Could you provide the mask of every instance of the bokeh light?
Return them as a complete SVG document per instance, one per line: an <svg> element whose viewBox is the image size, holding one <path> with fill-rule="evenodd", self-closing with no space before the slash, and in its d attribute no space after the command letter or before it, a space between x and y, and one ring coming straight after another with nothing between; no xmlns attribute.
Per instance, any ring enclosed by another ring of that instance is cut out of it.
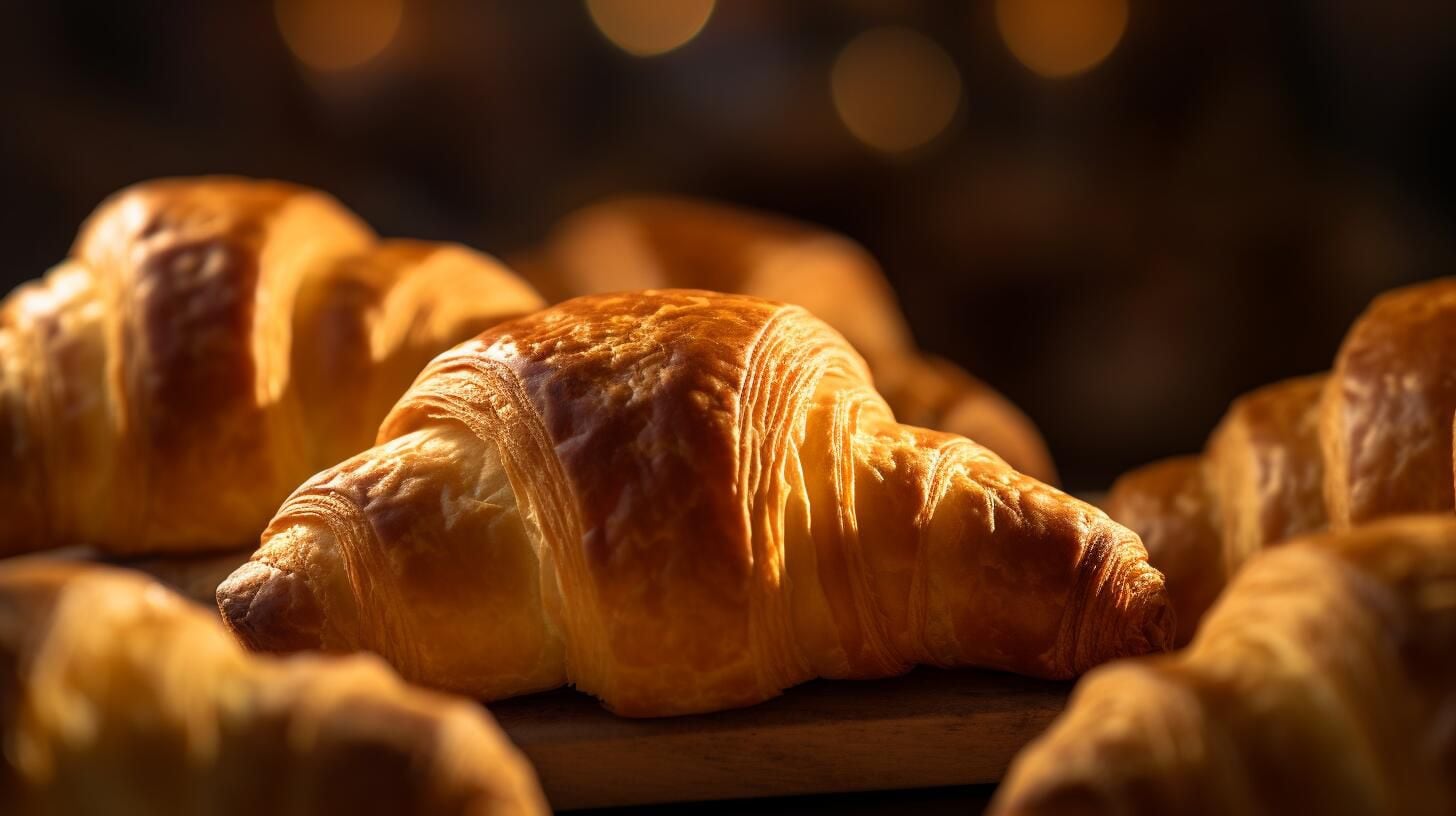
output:
<svg viewBox="0 0 1456 816"><path fill-rule="evenodd" d="M1069 77L1089 70L1105 60L1116 48L1128 25L1129 9L1127 0L997 0L995 6L997 25L1008 48L1017 59L1034 72L1048 78Z"/></svg>
<svg viewBox="0 0 1456 816"><path fill-rule="evenodd" d="M621 49L636 56L653 56L669 52L686 44L700 33L713 13L716 0L586 0L587 9L595 25L608 40Z"/></svg>
<svg viewBox="0 0 1456 816"><path fill-rule="evenodd" d="M835 109L848 130L865 145L887 152L896 153L921 147L943 132L951 122L960 103L961 89L960 75L950 55L930 38L907 28L887 27L870 30L853 39L838 55L831 71L831 90Z"/></svg>
<svg viewBox="0 0 1456 816"><path fill-rule="evenodd" d="M376 57L388 47L398 32L403 16L403 0L275 0L275 14L282 38L299 61L317 71L340 71L356 67Z"/></svg>

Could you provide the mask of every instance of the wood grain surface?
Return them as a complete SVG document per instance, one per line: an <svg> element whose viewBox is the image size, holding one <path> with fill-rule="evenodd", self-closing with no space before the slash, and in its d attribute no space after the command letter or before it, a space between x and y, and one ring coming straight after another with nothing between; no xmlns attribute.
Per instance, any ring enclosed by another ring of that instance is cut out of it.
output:
<svg viewBox="0 0 1456 816"><path fill-rule="evenodd" d="M998 781L1016 752L1045 728L1064 706L1071 684L1045 682L1003 674L970 670L947 671L921 668L903 677L877 681L817 681L790 690L773 701L744 709L690 717L638 720L615 717L588 696L565 690L492 704L491 712L535 766L549 800L556 809L640 805L655 803L972 784Z"/></svg>

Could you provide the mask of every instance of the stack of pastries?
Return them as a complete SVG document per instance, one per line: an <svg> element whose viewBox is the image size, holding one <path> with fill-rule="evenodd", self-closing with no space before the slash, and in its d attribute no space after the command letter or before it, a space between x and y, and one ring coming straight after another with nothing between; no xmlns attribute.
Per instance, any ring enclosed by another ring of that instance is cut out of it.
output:
<svg viewBox="0 0 1456 816"><path fill-rule="evenodd" d="M1017 767L999 805L1011 812L1058 812L1141 796L1176 809L1183 785L1230 783L1230 805L1279 806L1262 773L1266 744L1328 747L1296 785L1326 774L1352 774L1328 801L1394 808L1449 800L1452 601L1454 522L1423 517L1331 534L1250 559L1267 542L1333 521L1340 532L1378 512L1451 507L1451 412L1436 394L1418 404L1445 417L1445 442L1409 432L1414 385L1381 349L1405 322L1348 341L1333 376L1287 388L1321 395L1318 425L1282 400L1247 399L1196 466L1119 484L1112 507L1133 529L1051 486L1052 462L1026 416L966 373L919 353L874 262L851 242L793 222L677 199L618 200L573 215L519 264L556 305L493 260L461 247L381 240L330 197L286 184L211 177L153 182L117 194L85 224L69 260L0 304L0 556L78 544L214 596L199 607L137 571L37 553L0 562L0 812L243 812L536 813L546 808L530 768L477 704L572 684L623 716L666 716L754 705L810 678L885 678L921 665L982 667L1068 681L1091 671L1068 716ZM1412 439L1445 448L1445 505L1407 476ZM1253 560L1189 650L1162 658L1217 592L1242 561ZM1139 747L1168 735L1197 755ZM1371 450L1407 451L1397 467Z"/></svg>

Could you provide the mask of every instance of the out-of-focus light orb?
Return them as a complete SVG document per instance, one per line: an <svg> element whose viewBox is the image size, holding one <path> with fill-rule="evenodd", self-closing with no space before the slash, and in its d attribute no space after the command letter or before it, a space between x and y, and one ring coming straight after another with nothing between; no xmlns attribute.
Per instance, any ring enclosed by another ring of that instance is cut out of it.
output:
<svg viewBox="0 0 1456 816"><path fill-rule="evenodd" d="M610 42L630 54L637 56L655 56L677 49L695 38L706 25L715 8L715 0L586 0L587 9L595 25Z"/></svg>
<svg viewBox="0 0 1456 816"><path fill-rule="evenodd" d="M1098 65L1114 51L1128 27L1129 0L995 0L995 14L999 31L1008 48L1017 59L1034 72L1047 78L1062 78L1082 73Z"/></svg>
<svg viewBox="0 0 1456 816"><path fill-rule="evenodd" d="M835 109L849 132L862 142L878 150L895 153L911 150L931 141L949 126L960 104L961 80L954 62L944 49L927 37L905 27L883 27L864 32L846 45L836 58L831 73L831 92Z"/></svg>
<svg viewBox="0 0 1456 816"><path fill-rule="evenodd" d="M275 16L283 39L298 60L316 71L341 71L359 66L382 53L395 38L403 18L403 0L274 0Z"/></svg>

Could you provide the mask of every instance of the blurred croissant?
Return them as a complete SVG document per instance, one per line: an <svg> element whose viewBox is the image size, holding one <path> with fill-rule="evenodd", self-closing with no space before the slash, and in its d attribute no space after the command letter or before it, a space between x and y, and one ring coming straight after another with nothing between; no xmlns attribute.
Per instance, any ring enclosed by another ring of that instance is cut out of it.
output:
<svg viewBox="0 0 1456 816"><path fill-rule="evenodd" d="M461 814L545 814L547 809L530 767L479 706L406 686L377 659L304 657L281 660L249 655L234 643L214 616L137 573L78 563L19 558L0 567L0 811L11 816L78 814Z"/></svg>
<svg viewBox="0 0 1456 816"><path fill-rule="evenodd" d="M1054 485L1057 473L1044 443L1033 422L995 390L948 362L919 352L891 289L873 258L861 247L846 238L787 219L684 198L640 197L611 200L573 213L556 226L547 244L512 263L552 301L586 294L666 287L698 288L751 295L803 306L842 334L866 359L879 389L901 422L961 434L995 451L1016 469Z"/></svg>
<svg viewBox="0 0 1456 816"><path fill-rule="evenodd" d="M83 227L69 258L41 280L21 286L0 305L0 555L79 542L117 553L219 549L253 544L278 503L310 473L368 446L379 421L429 358L501 320L528 312L541 305L531 288L493 261L459 246L380 240L355 216L321 193L281 183L208 178L159 181L128 188L102 205Z"/></svg>
<svg viewBox="0 0 1456 816"><path fill-rule="evenodd" d="M1344 532L1312 535L1253 557L1218 602L1189 648L1173 655L1116 662L1093 671L1080 682L1065 713L1015 760L989 812L995 816L1186 814L1396 814L1436 816L1456 812L1456 518L1426 514L1389 519Z"/></svg>
<svg viewBox="0 0 1456 816"><path fill-rule="evenodd" d="M860 678L898 674L916 664L985 666L1062 679L1114 657L1166 648L1173 626L1161 582L1136 537L1090 506L1014 471L991 452L961 437L899 424L871 386L862 360L838 334L797 306L701 291L669 290L579 298L498 327L434 360L385 421L379 446L316 476L293 494L266 531L260 551L217 589L224 620L254 649L375 650L412 680L492 700L573 683L624 715L669 715L753 704L813 677Z"/></svg>
<svg viewBox="0 0 1456 816"><path fill-rule="evenodd" d="M1456 498L1453 488L1453 419L1456 409L1456 279L1446 279L1393 291L1378 298L1352 327L1340 349L1332 373L1289 380L1254 391L1236 401L1213 434L1202 456L1168 459L1128 473L1115 482L1108 499L1108 513L1141 534L1153 564L1165 573L1179 620L1179 643L1186 642L1229 577L1256 551L1294 535L1323 528L1344 529L1379 517L1411 512L1450 511Z"/></svg>

